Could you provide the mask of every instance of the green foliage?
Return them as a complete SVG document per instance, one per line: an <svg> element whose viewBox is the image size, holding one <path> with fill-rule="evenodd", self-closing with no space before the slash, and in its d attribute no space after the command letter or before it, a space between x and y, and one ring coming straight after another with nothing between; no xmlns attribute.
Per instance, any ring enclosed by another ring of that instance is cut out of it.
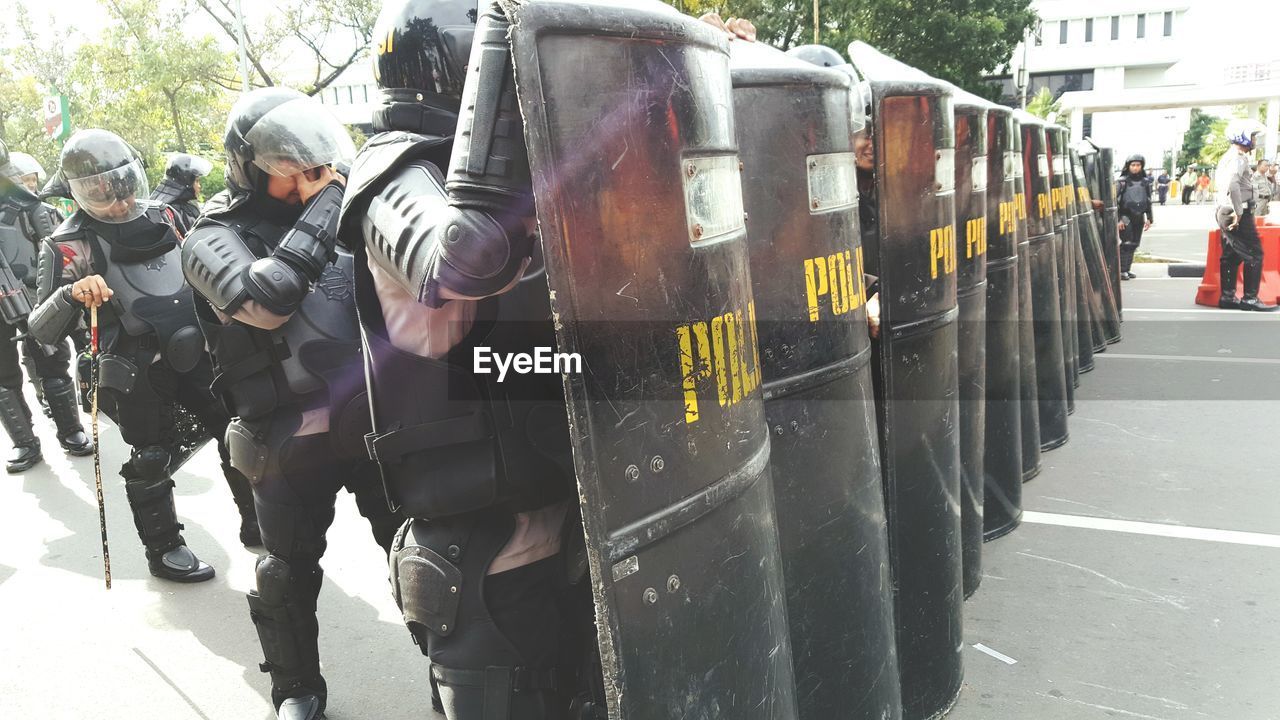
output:
<svg viewBox="0 0 1280 720"><path fill-rule="evenodd" d="M1198 108L1193 108L1191 111L1189 128L1184 135L1182 147L1177 159L1178 168L1184 169L1200 161L1200 156L1206 145L1206 137L1210 133L1215 117L1205 113Z"/></svg>
<svg viewBox="0 0 1280 720"><path fill-rule="evenodd" d="M43 95L33 76L17 76L12 68L0 57L0 136L12 150L25 152L35 157L48 172L57 167L59 149L56 143L46 138L41 113Z"/></svg>
<svg viewBox="0 0 1280 720"><path fill-rule="evenodd" d="M1199 155L1199 162L1212 166L1215 166L1224 153L1230 148L1230 144L1226 137L1226 128L1229 120L1225 118L1213 117L1204 144Z"/></svg>
<svg viewBox="0 0 1280 720"><path fill-rule="evenodd" d="M1052 92L1047 87L1043 87L1031 101L1027 104L1026 111L1041 118L1048 118L1049 114L1060 113L1060 102L1055 100Z"/></svg>
<svg viewBox="0 0 1280 720"><path fill-rule="evenodd" d="M1028 0L950 0L922 5L914 0L819 0L820 42L844 53L850 41L861 40L907 64L980 95L994 98L998 90L982 78L1002 67L1037 18ZM666 0L671 4L694 16L713 9L725 17L748 17L757 27L759 40L783 49L813 41L813 0Z"/></svg>

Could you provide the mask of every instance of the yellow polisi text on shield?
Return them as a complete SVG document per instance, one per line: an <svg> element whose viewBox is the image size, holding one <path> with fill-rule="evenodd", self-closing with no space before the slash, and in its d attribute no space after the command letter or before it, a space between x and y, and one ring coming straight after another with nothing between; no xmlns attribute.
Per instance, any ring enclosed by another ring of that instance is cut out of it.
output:
<svg viewBox="0 0 1280 720"><path fill-rule="evenodd" d="M940 269L942 274L950 274L956 272L956 234L954 225L949 225L939 228L934 228L930 232L931 280L939 277Z"/></svg>
<svg viewBox="0 0 1280 720"><path fill-rule="evenodd" d="M859 246L855 252L850 250L804 260L804 268L808 316L811 322L818 322L822 316L822 307L829 307L833 316L843 315L860 307L865 301L866 288L863 271L862 250Z"/></svg>
<svg viewBox="0 0 1280 720"><path fill-rule="evenodd" d="M985 217L969 219L966 223L966 259L970 259L984 255L987 250L987 221Z"/></svg>
<svg viewBox="0 0 1280 720"><path fill-rule="evenodd" d="M758 346L754 303L750 303L745 311L731 311L704 321L682 325L676 328L681 371L686 423L691 425L699 420L701 396L707 393L713 384L719 405L723 408L737 404L757 390L761 382L761 371L756 350Z"/></svg>

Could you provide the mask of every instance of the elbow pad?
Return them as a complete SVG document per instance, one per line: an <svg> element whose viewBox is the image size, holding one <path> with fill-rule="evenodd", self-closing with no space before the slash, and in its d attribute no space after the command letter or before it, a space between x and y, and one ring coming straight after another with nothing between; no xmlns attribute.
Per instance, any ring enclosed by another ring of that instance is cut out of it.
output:
<svg viewBox="0 0 1280 720"><path fill-rule="evenodd" d="M343 186L333 181L310 199L305 209L290 231L285 234L273 252L272 258L293 268L309 282L317 281L325 269L336 257L336 248L338 223L344 192Z"/></svg>
<svg viewBox="0 0 1280 720"><path fill-rule="evenodd" d="M182 258L185 276L195 292L207 300L216 310L231 315L248 299L249 291L244 279L247 269L258 259L235 231L224 226L209 224L192 232L182 247Z"/></svg>
<svg viewBox="0 0 1280 720"><path fill-rule="evenodd" d="M256 260L247 267L244 274L244 284L250 297L271 313L282 316L287 316L295 312L310 290L311 281L290 264L274 256Z"/></svg>
<svg viewBox="0 0 1280 720"><path fill-rule="evenodd" d="M439 295L441 290L446 288L462 296L478 298L496 294L509 285L523 267L523 262L532 252L532 238L520 223L502 222L482 210L452 207L446 212L446 219L434 228L437 238L430 268L419 296L421 302L431 307L440 307L447 301Z"/></svg>
<svg viewBox="0 0 1280 720"><path fill-rule="evenodd" d="M32 311L28 319L28 332L31 337L44 345L56 345L68 336L81 316L83 305L72 300L64 289L54 292Z"/></svg>

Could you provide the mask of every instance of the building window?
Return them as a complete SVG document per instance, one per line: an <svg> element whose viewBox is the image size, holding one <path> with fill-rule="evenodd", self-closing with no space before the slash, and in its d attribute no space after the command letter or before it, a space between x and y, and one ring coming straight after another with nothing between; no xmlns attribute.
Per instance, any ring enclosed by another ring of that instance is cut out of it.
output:
<svg viewBox="0 0 1280 720"><path fill-rule="evenodd" d="M1111 40L1115 41L1119 39L1120 29L1120 20L1119 16L1113 16L1110 18L1111 22Z"/></svg>
<svg viewBox="0 0 1280 720"><path fill-rule="evenodd" d="M1068 20L1061 20L1059 23L1059 44L1066 44L1068 40Z"/></svg>
<svg viewBox="0 0 1280 720"><path fill-rule="evenodd" d="M1173 12L1165 12L1163 16L1163 37L1170 37L1172 34L1173 16Z"/></svg>
<svg viewBox="0 0 1280 720"><path fill-rule="evenodd" d="M1093 26L1094 20L1088 17L1085 21L1085 42L1088 43L1093 41Z"/></svg>
<svg viewBox="0 0 1280 720"><path fill-rule="evenodd" d="M1145 26L1146 14L1139 14L1136 16L1137 26L1136 36L1139 40L1145 38Z"/></svg>
<svg viewBox="0 0 1280 720"><path fill-rule="evenodd" d="M1083 117L1082 132L1084 137L1092 137L1092 125L1093 113L1085 113Z"/></svg>

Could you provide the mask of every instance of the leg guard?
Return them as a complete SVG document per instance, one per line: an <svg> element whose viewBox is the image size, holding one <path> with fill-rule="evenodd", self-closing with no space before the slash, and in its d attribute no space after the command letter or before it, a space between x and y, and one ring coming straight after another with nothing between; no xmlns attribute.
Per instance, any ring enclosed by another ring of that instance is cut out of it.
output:
<svg viewBox="0 0 1280 720"><path fill-rule="evenodd" d="M92 454L93 446L91 439L84 432L76 402L76 389L69 379L55 378L42 381L51 416L57 428L58 439L64 450L73 455L84 456Z"/></svg>
<svg viewBox="0 0 1280 720"><path fill-rule="evenodd" d="M22 395L21 386L17 388L0 387L0 421L12 441L13 451L7 461L7 471L11 473L21 472L42 461L39 439L35 436L32 428L30 411Z"/></svg>
<svg viewBox="0 0 1280 720"><path fill-rule="evenodd" d="M288 699L313 696L319 699L317 716L322 712L327 694L327 686L320 672L318 645L318 622L316 616L316 601L322 582L322 571L317 564L294 567L278 556L270 553L259 560L256 572L257 588L248 594L250 615L258 633L265 659L260 668L271 675L273 704L278 708Z"/></svg>
<svg viewBox="0 0 1280 720"><path fill-rule="evenodd" d="M241 519L239 535L240 542L247 547L262 546L262 541L251 484L247 478L224 460L222 467L223 473L230 489Z"/></svg>
<svg viewBox="0 0 1280 720"><path fill-rule="evenodd" d="M46 416L51 416L45 395L43 384L39 376L34 359L30 353L24 352L22 356L22 364L26 371L27 377L35 392L38 403L43 407Z"/></svg>
<svg viewBox="0 0 1280 720"><path fill-rule="evenodd" d="M198 559L186 546L181 533L183 527L177 519L173 493L174 482L168 474L169 452L163 447L154 445L135 449L121 472L126 481L126 492L134 517L136 527L146 551L151 573L160 578L183 582L198 582L210 579L215 575L213 569Z"/></svg>
<svg viewBox="0 0 1280 720"><path fill-rule="evenodd" d="M559 557L493 576L485 576L490 563L511 536L515 524L508 513L486 511L479 514L434 521L410 520L396 536L391 562L393 592L412 635L432 661L431 676L437 687L448 720L556 720L565 717L577 684L575 666L565 662L561 646L576 646L550 577L564 578L564 572L549 572L548 562L559 568ZM522 622L530 612L537 615L534 632L516 637L502 631L503 619Z"/></svg>

